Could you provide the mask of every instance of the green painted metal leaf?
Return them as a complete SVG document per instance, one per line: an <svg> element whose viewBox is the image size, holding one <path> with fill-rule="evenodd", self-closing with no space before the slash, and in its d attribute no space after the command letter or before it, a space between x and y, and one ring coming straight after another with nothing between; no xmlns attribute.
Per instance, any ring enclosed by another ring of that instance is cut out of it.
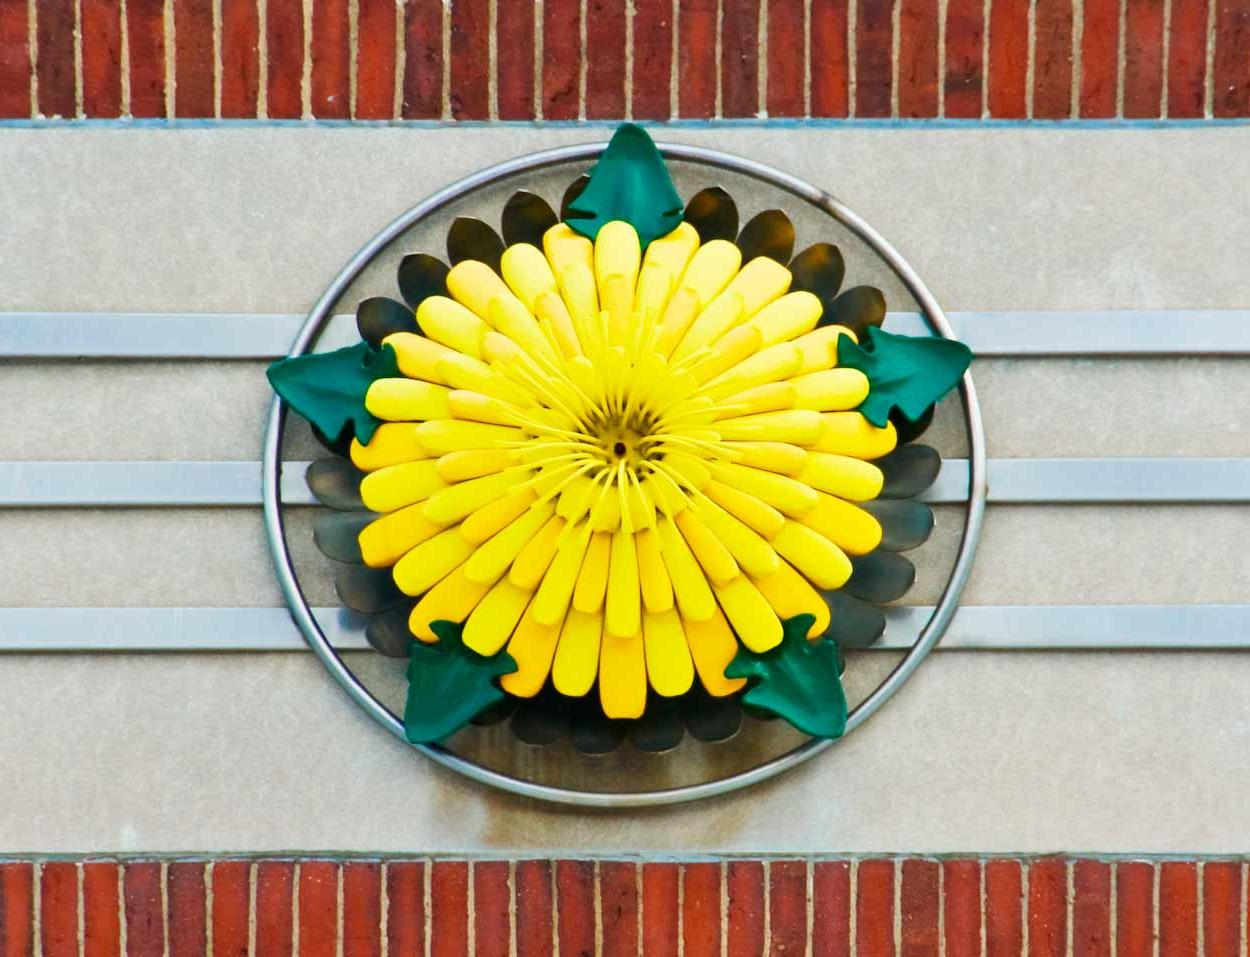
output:
<svg viewBox="0 0 1250 957"><path fill-rule="evenodd" d="M412 743L431 743L442 739L458 730L479 714L505 698L495 679L518 670L515 662L505 651L487 659L463 645L461 624L438 620L430 626L440 641L430 644L413 641L407 673L409 687L404 716L406 737Z"/></svg>
<svg viewBox="0 0 1250 957"><path fill-rule="evenodd" d="M724 673L727 677L751 679L751 684L741 698L744 704L781 717L799 730L817 737L838 738L844 733L848 714L847 703L840 678L842 667L841 656L837 645L825 637L811 642L806 637L815 619L811 614L797 615L784 623L782 643L761 655L742 647Z"/></svg>
<svg viewBox="0 0 1250 957"><path fill-rule="evenodd" d="M365 409L365 394L376 379L400 377L395 350L388 344L376 349L364 341L356 345L331 352L283 359L270 365L267 374L271 386L290 406L326 436L340 436L350 424L357 439L365 445L369 442L381 422Z"/></svg>
<svg viewBox="0 0 1250 957"><path fill-rule="evenodd" d="M864 332L864 344L855 344L847 335L838 338L838 366L859 369L869 379L870 391L859 410L873 425L884 427L892 410L896 409L911 422L920 419L931 405L956 386L972 360L972 351L961 342L935 337L913 337L892 334L870 325Z"/></svg>
<svg viewBox="0 0 1250 957"><path fill-rule="evenodd" d="M611 221L622 220L633 225L644 248L653 240L670 232L682 222L683 207L661 156L650 137L642 128L632 124L624 124L618 128L593 170L585 189L567 206L566 221L571 228L594 240L602 226Z"/></svg>

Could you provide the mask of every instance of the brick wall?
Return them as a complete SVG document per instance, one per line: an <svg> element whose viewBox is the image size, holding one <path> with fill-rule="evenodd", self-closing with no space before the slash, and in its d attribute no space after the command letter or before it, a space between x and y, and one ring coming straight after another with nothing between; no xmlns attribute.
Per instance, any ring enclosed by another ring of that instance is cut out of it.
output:
<svg viewBox="0 0 1250 957"><path fill-rule="evenodd" d="M950 859L905 858L734 860L644 863L602 860L305 860L78 860L16 861L0 864L0 955L60 955L340 954L344 957L477 954L710 954L1001 955L1234 955L1246 952L1246 865L1238 860Z"/></svg>
<svg viewBox="0 0 1250 957"><path fill-rule="evenodd" d="M381 120L682 119L762 117L1025 119L1185 119L1250 117L1250 0L273 0L0 0L0 118L169 118Z"/></svg>

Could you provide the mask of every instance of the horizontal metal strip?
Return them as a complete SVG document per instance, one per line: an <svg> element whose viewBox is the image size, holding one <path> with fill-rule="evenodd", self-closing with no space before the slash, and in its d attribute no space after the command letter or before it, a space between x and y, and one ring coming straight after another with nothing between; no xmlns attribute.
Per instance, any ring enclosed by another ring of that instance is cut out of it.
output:
<svg viewBox="0 0 1250 957"><path fill-rule="evenodd" d="M1250 604L1224 605L965 606L959 610L941 646L948 650L1209 650L1250 648ZM0 608L0 652L159 651L294 651L306 647L284 608ZM313 610L331 642L341 650L367 649L361 617L342 609L320 608ZM932 610L925 605L887 608L889 626L877 649L909 648Z"/></svg>
<svg viewBox="0 0 1250 957"><path fill-rule="evenodd" d="M26 461L0 463L0 507L97 507L252 506L260 504L259 462ZM1167 503L1250 503L1250 459L1164 458L1109 458L1105 459L994 459L989 462L989 501L1000 504ZM967 495L967 462L961 458L944 461L939 477L923 498L932 504L964 502ZM307 462L287 462L283 476L283 500L292 506L315 503L303 479Z"/></svg>
<svg viewBox="0 0 1250 957"><path fill-rule="evenodd" d="M304 317L294 315L238 314L0 313L0 355L19 358L185 358L264 359L285 355ZM1250 310L1104 310L1100 311L1024 311L956 312L947 314L958 334L979 356L1152 355L1250 355ZM335 316L322 343L326 349L357 340L353 316ZM891 312L888 327L897 333L924 334L928 329L917 312Z"/></svg>

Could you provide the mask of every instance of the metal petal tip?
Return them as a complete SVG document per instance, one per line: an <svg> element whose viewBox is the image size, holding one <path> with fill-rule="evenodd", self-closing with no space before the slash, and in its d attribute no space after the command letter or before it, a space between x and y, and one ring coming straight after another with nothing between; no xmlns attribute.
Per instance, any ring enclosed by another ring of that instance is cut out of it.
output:
<svg viewBox="0 0 1250 957"><path fill-rule="evenodd" d="M821 593L831 613L831 623L824 635L844 648L865 648L876 642L884 632L886 625L884 613L878 608L841 590Z"/></svg>
<svg viewBox="0 0 1250 957"><path fill-rule="evenodd" d="M360 301L356 313L357 328L362 338L376 346L387 336L397 332L417 332L413 309L403 303L384 297L374 297Z"/></svg>
<svg viewBox="0 0 1250 957"><path fill-rule="evenodd" d="M413 309L430 296L447 294L446 279L449 269L447 265L435 257L425 253L418 253L404 256L398 270L398 285L405 302Z"/></svg>
<svg viewBox="0 0 1250 957"><path fill-rule="evenodd" d="M376 518L375 513L351 511L344 512L331 511L317 516L313 523L314 540L319 549L328 557L336 561L350 563L362 563L362 557L358 539L359 531Z"/></svg>
<svg viewBox="0 0 1250 957"><path fill-rule="evenodd" d="M736 204L728 192L721 187L717 186L704 189L694 195L686 205L683 217L685 221L695 228L702 244L717 239L732 242L738 234L739 216Z"/></svg>
<svg viewBox="0 0 1250 957"><path fill-rule="evenodd" d="M447 249L449 260L454 265L465 260L474 260L484 263L497 272L499 272L500 260L505 247L503 241L491 226L479 219L467 217L459 217L452 223L447 236Z"/></svg>
<svg viewBox="0 0 1250 957"><path fill-rule="evenodd" d="M311 463L305 474L306 483L314 496L321 504L340 511L364 511L364 504L360 495L360 483L364 475L349 462L341 458L317 460Z"/></svg>
<svg viewBox="0 0 1250 957"><path fill-rule="evenodd" d="M680 706L677 701L653 696L647 706L643 716L631 725L630 734L633 744L640 750L651 753L662 753L677 748L685 734L684 721Z"/></svg>
<svg viewBox="0 0 1250 957"><path fill-rule="evenodd" d="M881 525L883 534L880 547L890 551L904 551L917 547L927 541L934 527L934 514L930 507L914 499L880 499L864 503L860 506L874 516Z"/></svg>
<svg viewBox="0 0 1250 957"><path fill-rule="evenodd" d="M396 607L409 601L393 582L390 569L375 569L360 565L345 565L339 570L335 580L336 591L344 604L350 609L366 614L376 614Z"/></svg>
<svg viewBox="0 0 1250 957"><path fill-rule="evenodd" d="M884 472L884 482L880 497L890 499L914 498L931 486L938 476L941 466L941 458L936 449L926 445L910 444L901 446L874 462Z"/></svg>
<svg viewBox="0 0 1250 957"><path fill-rule="evenodd" d="M408 658L414 639L408 625L409 618L415 603L407 600L378 614L370 616L365 632L366 639L373 648L387 657Z"/></svg>
<svg viewBox="0 0 1250 957"><path fill-rule="evenodd" d="M830 243L817 243L800 252L788 265L792 275L791 291L809 291L819 298L827 308L839 292L845 274L845 264L840 250Z"/></svg>
<svg viewBox="0 0 1250 957"><path fill-rule="evenodd" d="M712 697L699 687L685 696L682 703L686 727L693 738L704 743L715 743L731 739L742 727L743 710L738 696Z"/></svg>
<svg viewBox="0 0 1250 957"><path fill-rule="evenodd" d="M590 175L584 174L573 181L566 189L562 198L560 212L560 220L565 221L569 219L569 207L581 194L589 183Z"/></svg>
<svg viewBox="0 0 1250 957"><path fill-rule="evenodd" d="M867 555L851 558L853 572L843 589L849 594L869 602L882 603L895 601L905 595L915 581L915 567L906 557L880 548Z"/></svg>
<svg viewBox="0 0 1250 957"><path fill-rule="evenodd" d="M868 326L880 326L886 317L886 303L883 293L877 288L870 286L856 286L846 290L839 295L826 308L821 323L843 325L860 336Z"/></svg>
<svg viewBox="0 0 1250 957"><path fill-rule="evenodd" d="M541 197L534 193L522 190L513 194L506 203L502 213L501 222L504 241L509 246L520 243L529 243L542 249L542 237L547 230L558 223L558 216L548 203Z"/></svg>
<svg viewBox="0 0 1250 957"><path fill-rule="evenodd" d="M788 216L781 209L764 210L751 219L743 228L737 239L737 244L742 253L743 260L747 262L763 255L787 266L792 257L795 241L795 230Z"/></svg>
<svg viewBox="0 0 1250 957"><path fill-rule="evenodd" d="M519 702L511 718L510 729L514 736L524 743L538 747L548 746L570 731L568 716L558 711L551 701L544 696L538 698Z"/></svg>
<svg viewBox="0 0 1250 957"><path fill-rule="evenodd" d="M890 420L895 426L897 435L897 444L901 446L914 441L925 433L933 421L936 405L932 405L914 422L899 413L897 409L891 411Z"/></svg>

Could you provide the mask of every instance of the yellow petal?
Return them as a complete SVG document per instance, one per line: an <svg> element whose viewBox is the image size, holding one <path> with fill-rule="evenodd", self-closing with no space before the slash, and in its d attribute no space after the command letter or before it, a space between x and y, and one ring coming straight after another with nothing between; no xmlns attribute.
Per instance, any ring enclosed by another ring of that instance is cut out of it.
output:
<svg viewBox="0 0 1250 957"><path fill-rule="evenodd" d="M378 418L387 421L423 421L448 418L450 414L448 400L451 391L445 387L422 381L404 378L376 379L369 387L365 396L365 409Z"/></svg>
<svg viewBox="0 0 1250 957"><path fill-rule="evenodd" d="M425 504L425 515L430 521L440 524L451 524L460 521L469 515L507 495L516 479L510 474L495 472L484 476L460 482L431 496Z"/></svg>
<svg viewBox="0 0 1250 957"><path fill-rule="evenodd" d="M766 540L779 532L785 521L785 516L776 509L750 494L720 482L712 481L705 491L709 498L752 529Z"/></svg>
<svg viewBox="0 0 1250 957"><path fill-rule="evenodd" d="M566 524L562 518L552 515L546 522L532 537L517 556L509 575L510 579L519 587L527 589L537 588L553 559L560 542L560 538ZM543 508L549 512L551 507L548 502Z"/></svg>
<svg viewBox="0 0 1250 957"><path fill-rule="evenodd" d="M519 410L510 404L492 396L468 390L453 390L447 397L448 417L453 416L458 419L502 426L514 426L518 423Z"/></svg>
<svg viewBox="0 0 1250 957"><path fill-rule="evenodd" d="M502 576L522 553L550 516L550 504L527 509L517 518L487 541L476 548L466 566L466 575L472 580L482 582L492 582ZM518 586L530 590L537 585L545 566L530 583L527 576L520 581L513 579Z"/></svg>
<svg viewBox="0 0 1250 957"><path fill-rule="evenodd" d="M369 474L362 480L360 489L362 499L367 509L377 512L388 512L424 500L447 486L438 474L436 460L426 459L383 468Z"/></svg>
<svg viewBox="0 0 1250 957"><path fill-rule="evenodd" d="M662 548L658 534L653 527L638 532L635 536L639 573L641 594L644 607L651 612L660 612L667 611L673 607L673 595L672 584L662 558Z"/></svg>
<svg viewBox="0 0 1250 957"><path fill-rule="evenodd" d="M878 496L883 486L884 476L877 466L856 458L819 452L811 452L803 469L796 478L818 490L852 501L868 501Z"/></svg>
<svg viewBox="0 0 1250 957"><path fill-rule="evenodd" d="M698 294L688 287L681 287L672 295L665 308L655 340L655 349L663 356L669 356L693 324L701 308L701 304Z"/></svg>
<svg viewBox="0 0 1250 957"><path fill-rule="evenodd" d="M644 616L643 629L646 669L651 686L660 696L671 697L683 694L691 689L694 678L694 670L690 651L680 618L675 609L662 612L649 612Z"/></svg>
<svg viewBox="0 0 1250 957"><path fill-rule="evenodd" d="M763 385L787 379L797 372L801 358L799 350L791 343L782 343L764 349L720 374L705 385L703 391L719 399Z"/></svg>
<svg viewBox="0 0 1250 957"><path fill-rule="evenodd" d="M594 258L593 245L589 239L574 231L566 223L560 223L547 230L543 238L544 253L559 284L562 296L575 323L580 323L590 317L597 315L599 310L594 273Z"/></svg>
<svg viewBox="0 0 1250 957"><path fill-rule="evenodd" d="M450 452L439 457L436 464L439 475L447 482L453 483L501 472L516 463L510 451L504 450L476 449L472 450ZM511 481L516 481L514 476Z"/></svg>
<svg viewBox="0 0 1250 957"><path fill-rule="evenodd" d="M507 379L481 359L449 351L438 363L439 376L453 389L461 389L478 392L508 402L525 406L533 403L533 396L525 388ZM489 331L483 336L481 349L485 352L487 343L491 336L499 335Z"/></svg>
<svg viewBox="0 0 1250 957"><path fill-rule="evenodd" d="M740 572L737 563L727 548L703 522L688 509L675 516L675 523L703 571L714 586L732 581Z"/></svg>
<svg viewBox="0 0 1250 957"><path fill-rule="evenodd" d="M626 637L618 637L605 632L601 642L599 674L599 689L601 705L605 716L616 719L639 718L645 709L647 693L647 682L643 636L639 633Z"/></svg>
<svg viewBox="0 0 1250 957"><path fill-rule="evenodd" d="M796 392L796 408L814 410L820 412L856 409L868 395L869 385L867 377L859 370L847 368L818 371L799 376L790 381Z"/></svg>
<svg viewBox="0 0 1250 957"><path fill-rule="evenodd" d="M861 413L854 411L823 413L824 427L820 436L810 447L813 451L845 455L866 460L880 458L894 449L897 444L897 434L894 424L888 422L884 428L875 427Z"/></svg>
<svg viewBox="0 0 1250 957"><path fill-rule="evenodd" d="M739 327L719 338L710 348L706 356L695 365L692 371L697 381L700 385L739 363L756 352L760 345L760 334L757 328Z"/></svg>
<svg viewBox="0 0 1250 957"><path fill-rule="evenodd" d="M832 496L822 494L818 505L800 519L802 523L822 535L850 555L865 555L879 546L882 536L882 527L875 517L863 509Z"/></svg>
<svg viewBox="0 0 1250 957"><path fill-rule="evenodd" d="M536 495L531 488L519 488L470 516L460 526L461 534L473 544L479 545L496 534L527 510L536 499Z"/></svg>
<svg viewBox="0 0 1250 957"><path fill-rule="evenodd" d="M512 291L532 313L538 300L544 293L558 291L556 277L542 251L530 243L516 243L506 248L502 254L500 266L502 277Z"/></svg>
<svg viewBox="0 0 1250 957"><path fill-rule="evenodd" d="M455 351L476 358L481 358L481 342L489 328L485 322L471 311L447 296L431 296L421 302L416 312L417 323L425 335Z"/></svg>
<svg viewBox="0 0 1250 957"><path fill-rule="evenodd" d="M739 576L728 583L715 588L717 599L740 641L751 650L758 653L770 650L782 641L783 629L780 621L765 597L749 579Z"/></svg>
<svg viewBox="0 0 1250 957"><path fill-rule="evenodd" d="M700 241L697 231L689 223L683 222L670 233L653 241L648 245L639 277L634 304L634 310L643 315L649 310L660 312L665 306L686 266L698 248Z"/></svg>
<svg viewBox="0 0 1250 957"><path fill-rule="evenodd" d="M716 418L722 419L790 409L796 407L797 393L790 381L769 383L751 388L723 399L716 409Z"/></svg>
<svg viewBox="0 0 1250 957"><path fill-rule="evenodd" d="M572 697L580 697L588 693L593 686L598 670L602 629L601 616L570 610L565 618L558 642L552 669L552 678L554 686L561 694Z"/></svg>
<svg viewBox="0 0 1250 957"><path fill-rule="evenodd" d="M468 581L463 572L463 568L459 568L449 574L426 593L415 606L410 616L409 623L410 630L416 638L427 643L436 641L437 637L429 626L435 621L463 622L488 592L489 585Z"/></svg>
<svg viewBox="0 0 1250 957"><path fill-rule="evenodd" d="M591 536L577 580L572 601L574 609L585 614L598 615L603 608L608 580L612 535L607 532L594 532Z"/></svg>
<svg viewBox="0 0 1250 957"><path fill-rule="evenodd" d="M354 437L351 444L350 456L354 465L363 471L369 471L430 457L429 453L421 446L417 434L420 425L408 422L381 423L367 445L363 445Z"/></svg>
<svg viewBox="0 0 1250 957"><path fill-rule="evenodd" d="M557 551L538 588L534 600L534 616L541 624L556 624L563 620L570 603L579 575L589 538L574 531Z"/></svg>
<svg viewBox="0 0 1250 957"><path fill-rule="evenodd" d="M531 592L519 588L503 577L490 590L468 617L462 636L465 646L484 656L492 656L502 649L515 629L530 600Z"/></svg>
<svg viewBox="0 0 1250 957"><path fill-rule="evenodd" d="M726 679L724 672L738 651L739 645L729 625L720 609L714 605L714 613L704 620L696 621L683 617L683 624L692 657L702 685L709 694L715 697L722 697L738 692L746 683L746 679Z"/></svg>
<svg viewBox="0 0 1250 957"><path fill-rule="evenodd" d="M742 297L731 288L720 294L700 312L672 354L673 361L678 362L711 344L743 320L747 315Z"/></svg>
<svg viewBox="0 0 1250 957"><path fill-rule="evenodd" d="M626 315L632 312L635 288L641 260L641 249L638 235L633 226L623 221L615 220L604 224L597 233L594 244L594 263L601 308L610 312Z"/></svg>
<svg viewBox="0 0 1250 957"><path fill-rule="evenodd" d="M761 334L762 345L766 347L794 339L814 329L823 312L823 305L818 297L807 291L789 292L765 306L748 321L747 326L757 328Z"/></svg>
<svg viewBox="0 0 1250 957"><path fill-rule="evenodd" d="M676 603L685 621L705 621L716 613L716 602L706 577L684 538L671 521L662 518L656 526L662 547L662 556L670 578L673 584Z"/></svg>
<svg viewBox="0 0 1250 957"><path fill-rule="evenodd" d="M765 539L745 524L708 498L701 498L694 501L693 510L717 538L729 551L743 571L753 578L769 575L776 571L780 564L777 554Z"/></svg>
<svg viewBox="0 0 1250 957"><path fill-rule="evenodd" d="M787 268L769 257L760 256L750 260L733 278L725 290L740 296L744 305L744 318L751 318L764 307L787 292L791 281L791 273Z"/></svg>
<svg viewBox="0 0 1250 957"><path fill-rule="evenodd" d="M795 374L801 374L833 368L837 365L837 339L844 335L850 338L853 343L858 341L854 333L848 328L838 325L827 325L820 327L793 340L791 344L799 351L800 362Z"/></svg>
<svg viewBox="0 0 1250 957"><path fill-rule="evenodd" d="M464 260L453 266L446 277L446 285L452 297L494 327L488 314L491 301L504 296L519 302L497 273L484 263L474 260Z"/></svg>
<svg viewBox="0 0 1250 957"><path fill-rule="evenodd" d="M755 585L765 597L780 619L784 621L800 614L812 614L815 620L806 637L815 638L821 635L828 629L831 619L829 608L819 592L814 589L810 583L789 564L783 563L779 570L771 576L756 581Z"/></svg>
<svg viewBox="0 0 1250 957"><path fill-rule="evenodd" d="M405 594L412 596L422 594L467 560L472 553L473 546L464 539L455 528L450 528L419 544L398 561L393 570L393 577L396 584Z"/></svg>
<svg viewBox="0 0 1250 957"><path fill-rule="evenodd" d="M640 587L637 555L632 534L620 529L613 533L605 605L605 633L612 636L623 637L634 634L641 628Z"/></svg>
<svg viewBox="0 0 1250 957"><path fill-rule="evenodd" d="M787 476L735 463L712 462L709 466L718 481L751 495L787 515L794 516L802 515L814 508L818 501L818 492L803 483Z"/></svg>
<svg viewBox="0 0 1250 957"><path fill-rule="evenodd" d="M424 504L418 503L384 515L364 527L359 534L358 539L364 563L373 568L389 567L416 546L439 532L442 527L429 521L423 514Z"/></svg>
<svg viewBox="0 0 1250 957"><path fill-rule="evenodd" d="M819 533L797 522L789 521L771 542L777 552L820 589L831 590L842 587L850 577L852 570L850 560L843 551Z"/></svg>
<svg viewBox="0 0 1250 957"><path fill-rule="evenodd" d="M444 418L433 421L422 422L417 428L417 439L430 455L437 456L452 452L483 449L496 449L524 439L524 433L518 428L456 419Z"/></svg>
<svg viewBox="0 0 1250 957"><path fill-rule="evenodd" d="M507 646L508 654L516 661L518 668L516 672L502 676L500 682L503 689L514 696L524 698L533 697L541 690L547 679L563 622L552 625L540 624L533 615L533 603L522 617Z"/></svg>
<svg viewBox="0 0 1250 957"><path fill-rule="evenodd" d="M505 296L497 296L491 299L487 308L487 322L494 329L520 346L530 356L535 358L554 359L555 355L551 343L534 317L519 299L509 293Z"/></svg>
<svg viewBox="0 0 1250 957"><path fill-rule="evenodd" d="M545 292L537 298L534 308L535 314L540 323L547 326L560 352L564 357L569 358L582 354L582 347L572 318L564 301L557 292Z"/></svg>
<svg viewBox="0 0 1250 957"><path fill-rule="evenodd" d="M724 446L736 456L734 462L739 465L789 475L795 474L801 470L806 460L807 451L799 446L776 442L725 442Z"/></svg>
<svg viewBox="0 0 1250 957"><path fill-rule="evenodd" d="M399 369L407 377L437 384L450 385L443 378L438 367L441 360L448 356L457 354L446 346L426 336L410 332L396 332L384 337L383 343L394 348Z"/></svg>
<svg viewBox="0 0 1250 957"><path fill-rule="evenodd" d="M723 439L747 441L775 441L800 445L806 445L816 441L825 428L819 413L808 410L786 410L725 419L718 422L716 428Z"/></svg>

